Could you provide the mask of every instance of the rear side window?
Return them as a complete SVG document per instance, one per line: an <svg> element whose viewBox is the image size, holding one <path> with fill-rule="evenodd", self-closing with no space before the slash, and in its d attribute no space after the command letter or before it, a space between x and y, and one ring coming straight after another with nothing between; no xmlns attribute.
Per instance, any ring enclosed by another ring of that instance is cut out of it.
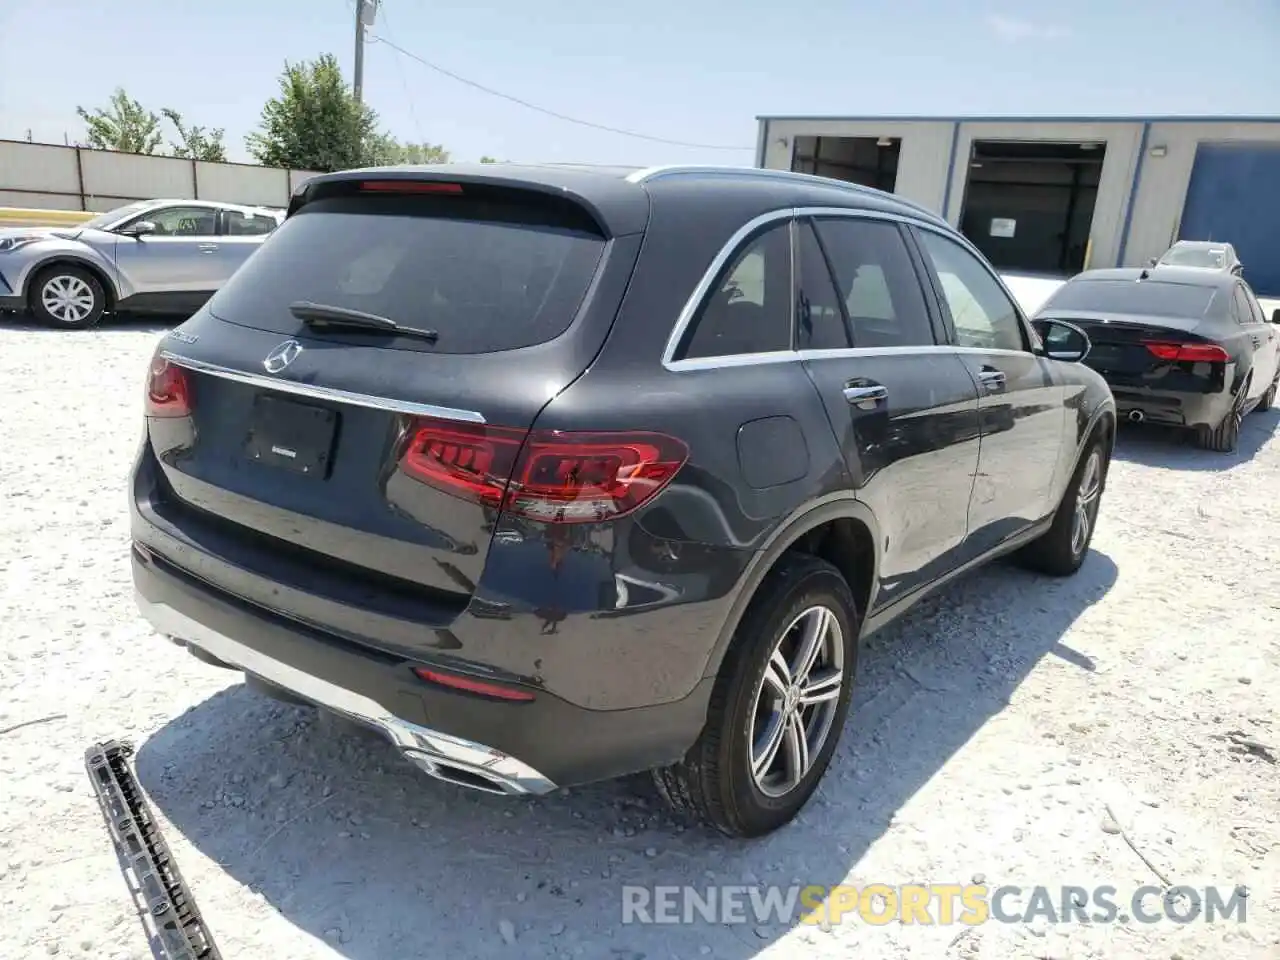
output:
<svg viewBox="0 0 1280 960"><path fill-rule="evenodd" d="M430 352L464 354L495 352L540 344L563 334L575 317L602 257L606 240L584 226L535 206L455 198L342 196L313 201L285 220L209 302L212 314L228 321L287 334L297 334L302 324L289 312L289 304L301 300L362 311L440 333Z"/></svg>
<svg viewBox="0 0 1280 960"><path fill-rule="evenodd" d="M832 267L852 330L853 346L858 348L933 345L935 340L920 282L899 229L895 223L865 219L829 219L818 222L818 231Z"/></svg>
<svg viewBox="0 0 1280 960"><path fill-rule="evenodd" d="M676 359L709 358L790 350L791 346L791 256L789 223L772 226L745 245L721 273L695 319L682 351L677 353Z"/></svg>
<svg viewBox="0 0 1280 960"><path fill-rule="evenodd" d="M243 212L235 210L225 210L224 215L224 232L231 236L248 236L265 235L273 231L277 225L275 218L262 213Z"/></svg>
<svg viewBox="0 0 1280 960"><path fill-rule="evenodd" d="M1243 286L1236 284L1234 292L1234 305L1233 314L1236 321L1242 325L1250 325L1256 321L1247 295Z"/></svg>

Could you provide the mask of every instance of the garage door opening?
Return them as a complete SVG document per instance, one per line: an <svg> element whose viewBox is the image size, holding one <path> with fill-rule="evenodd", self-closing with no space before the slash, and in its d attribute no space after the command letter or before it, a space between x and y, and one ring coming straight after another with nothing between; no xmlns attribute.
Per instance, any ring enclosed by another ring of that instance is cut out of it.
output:
<svg viewBox="0 0 1280 960"><path fill-rule="evenodd" d="M794 141L792 171L838 179L889 192L895 190L901 142L900 138L797 136Z"/></svg>
<svg viewBox="0 0 1280 960"><path fill-rule="evenodd" d="M1084 268L1105 152L1105 143L1082 143L974 141L960 223L961 230L998 268L1032 273L1073 274Z"/></svg>

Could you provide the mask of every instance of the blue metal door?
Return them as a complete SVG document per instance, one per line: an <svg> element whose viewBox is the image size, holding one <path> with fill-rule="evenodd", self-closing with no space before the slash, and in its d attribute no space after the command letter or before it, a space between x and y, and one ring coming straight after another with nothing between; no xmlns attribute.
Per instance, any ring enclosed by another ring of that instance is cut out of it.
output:
<svg viewBox="0 0 1280 960"><path fill-rule="evenodd" d="M1202 143L1198 147L1180 227L1179 238L1190 240L1216 240L1233 244L1244 266L1245 278L1260 296L1280 297L1280 144L1234 143Z"/></svg>

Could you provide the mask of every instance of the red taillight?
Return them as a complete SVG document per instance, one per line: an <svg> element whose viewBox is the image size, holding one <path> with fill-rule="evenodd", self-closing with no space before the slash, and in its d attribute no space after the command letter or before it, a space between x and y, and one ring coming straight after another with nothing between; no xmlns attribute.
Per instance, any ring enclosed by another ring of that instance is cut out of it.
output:
<svg viewBox="0 0 1280 960"><path fill-rule="evenodd" d="M362 181L359 185L359 191L365 192L412 194L441 194L458 195L463 193L463 185L455 183L403 180L391 180L387 181Z"/></svg>
<svg viewBox="0 0 1280 960"><path fill-rule="evenodd" d="M684 442L665 435L645 432L591 433L552 431L525 431L420 419L412 424L410 441L400 464L407 474L451 494L526 517L552 523L597 522L623 516L652 498L672 479L687 459L688 451Z"/></svg>
<svg viewBox="0 0 1280 960"><path fill-rule="evenodd" d="M534 701L535 696L532 692L514 687L503 686L458 675L444 673L430 669L419 667L413 671L421 680L464 692L495 699L520 702Z"/></svg>
<svg viewBox="0 0 1280 960"><path fill-rule="evenodd" d="M1223 347L1216 344L1204 343L1185 343L1154 341L1144 341L1145 348L1159 359L1174 362L1228 362L1230 357Z"/></svg>
<svg viewBox="0 0 1280 960"><path fill-rule="evenodd" d="M157 355L152 361L149 372L145 402L145 414L149 417L184 417L191 415L191 396L189 379L184 369Z"/></svg>

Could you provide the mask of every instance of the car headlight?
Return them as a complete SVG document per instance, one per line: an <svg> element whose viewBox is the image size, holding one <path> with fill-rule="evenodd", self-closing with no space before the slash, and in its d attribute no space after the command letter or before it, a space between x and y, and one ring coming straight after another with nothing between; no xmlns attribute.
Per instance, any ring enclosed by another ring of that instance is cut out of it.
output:
<svg viewBox="0 0 1280 960"><path fill-rule="evenodd" d="M14 252L30 244L38 242L47 239L44 235L36 234L0 238L0 253L7 253Z"/></svg>

